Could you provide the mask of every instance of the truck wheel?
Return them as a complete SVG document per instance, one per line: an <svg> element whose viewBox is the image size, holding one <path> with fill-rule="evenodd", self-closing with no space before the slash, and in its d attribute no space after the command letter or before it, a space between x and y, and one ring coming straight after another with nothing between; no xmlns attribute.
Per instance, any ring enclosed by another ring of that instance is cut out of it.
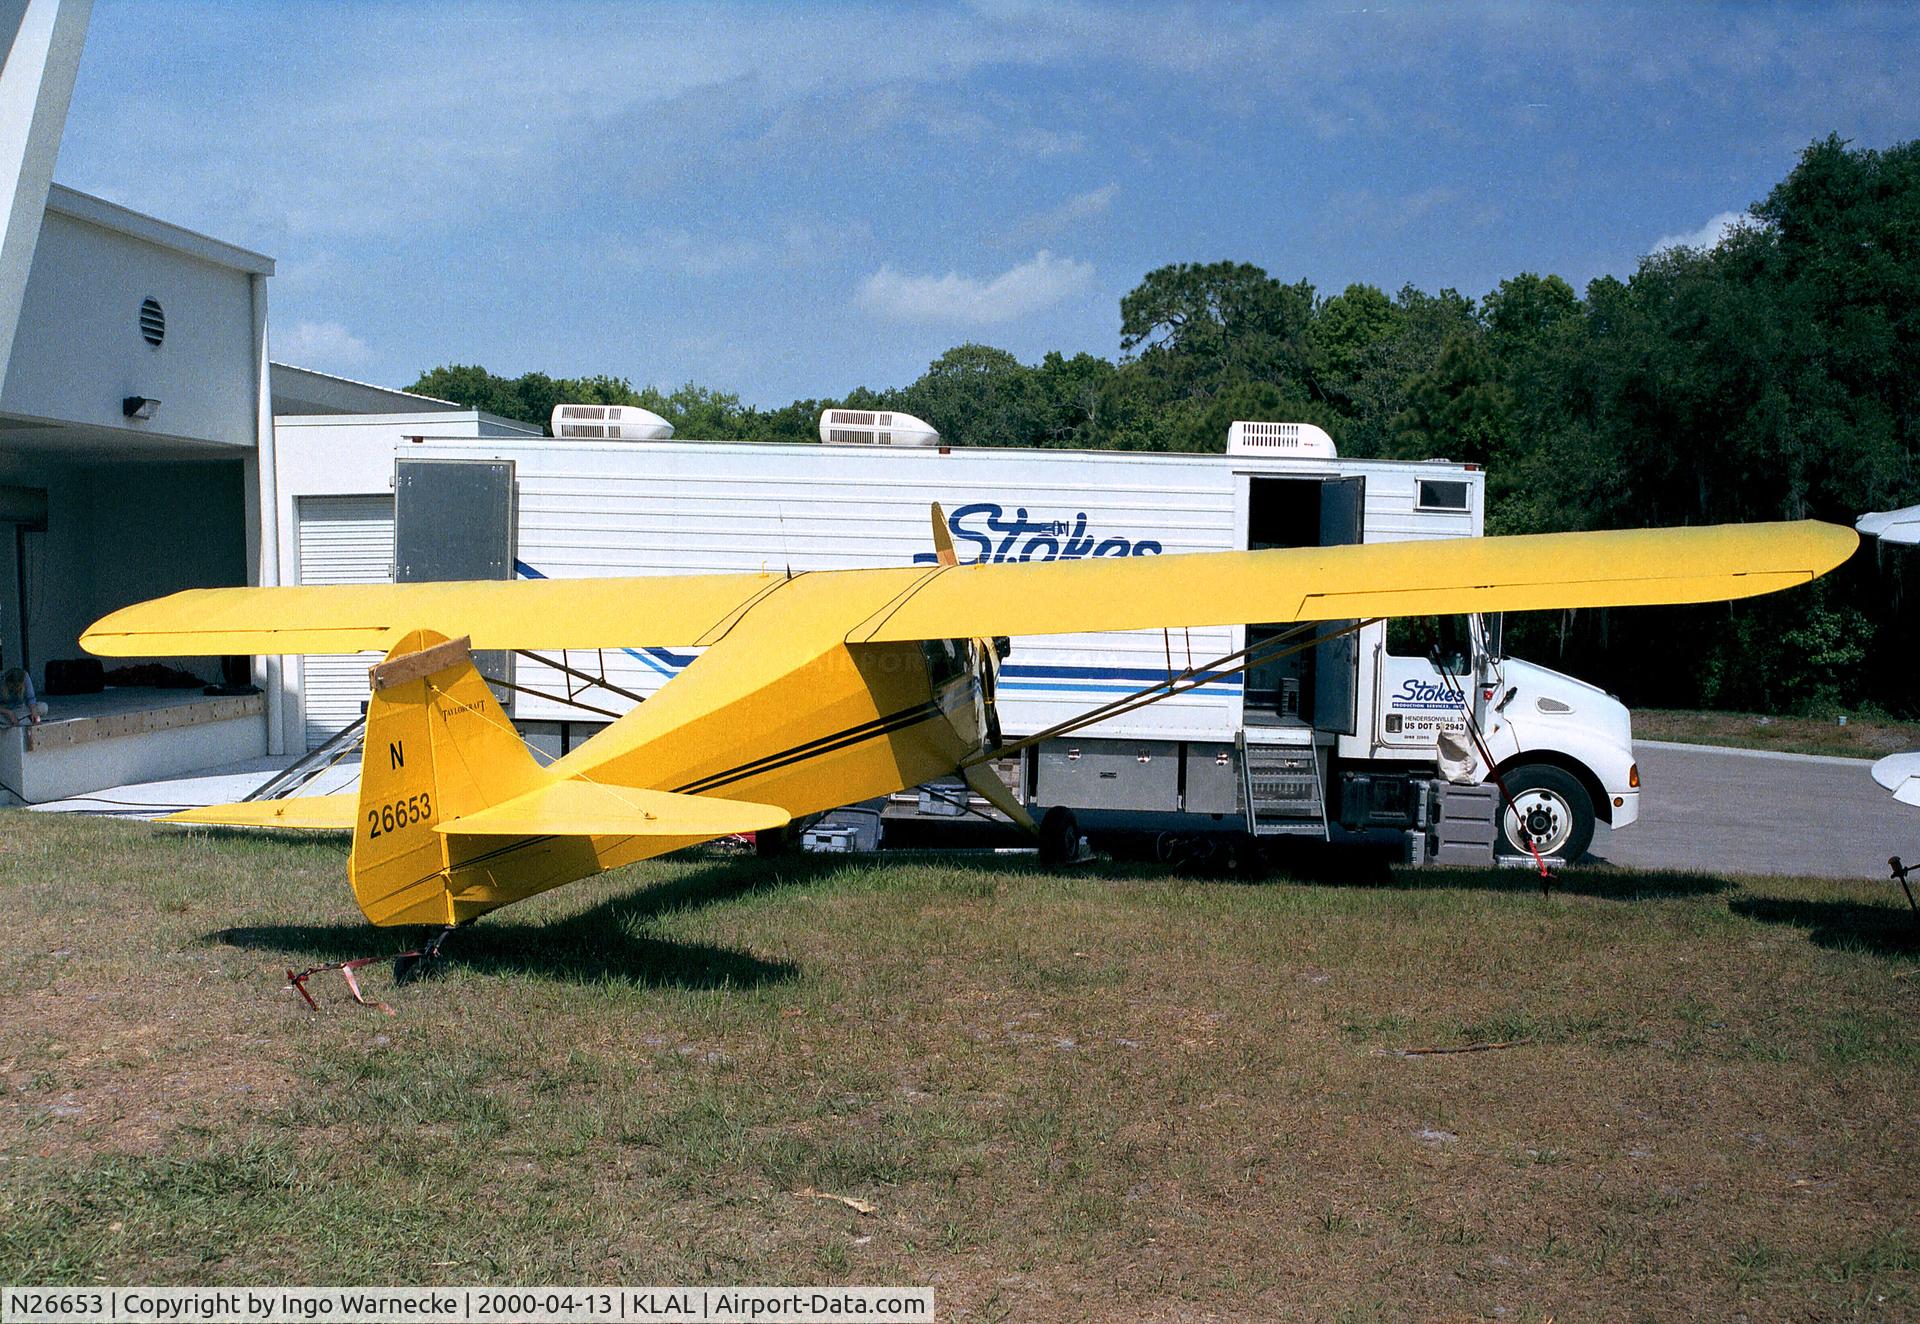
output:
<svg viewBox="0 0 1920 1324"><path fill-rule="evenodd" d="M1523 765L1506 772L1501 779L1513 805L1500 810L1500 843L1506 853L1530 857L1536 850L1540 856L1558 856L1569 863L1577 862L1588 850L1595 832L1596 817L1590 794L1573 774L1552 765Z"/></svg>
<svg viewBox="0 0 1920 1324"><path fill-rule="evenodd" d="M1080 836L1077 821L1071 810L1059 805L1047 810L1040 823L1038 847L1041 864L1051 868L1072 863L1079 853Z"/></svg>

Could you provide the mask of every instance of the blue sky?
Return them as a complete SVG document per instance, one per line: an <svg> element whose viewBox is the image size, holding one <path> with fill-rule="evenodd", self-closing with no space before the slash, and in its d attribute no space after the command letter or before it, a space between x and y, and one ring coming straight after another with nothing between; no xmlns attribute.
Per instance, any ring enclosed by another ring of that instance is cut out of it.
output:
<svg viewBox="0 0 1920 1324"><path fill-rule="evenodd" d="M440 362L479 362L498 372L609 373L668 387L691 379L763 404L909 382L951 344L980 339L1032 360L1049 349L1117 354L1118 301L1149 269L1172 261L1244 260L1333 294L1353 281L1482 292L1516 271L1555 271L1581 285L1676 237L1708 238L1785 174L1808 141L1832 131L1868 147L1920 136L1920 10L1910 6L1164 5L1142 8L1012 1L944 6L581 4L218 5L97 0L56 176L61 182L272 255L275 357L399 386Z"/></svg>

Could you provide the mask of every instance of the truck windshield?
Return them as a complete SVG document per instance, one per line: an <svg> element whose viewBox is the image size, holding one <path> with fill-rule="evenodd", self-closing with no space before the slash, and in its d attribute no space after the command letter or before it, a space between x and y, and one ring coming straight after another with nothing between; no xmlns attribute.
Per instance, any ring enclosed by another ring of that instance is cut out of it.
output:
<svg viewBox="0 0 1920 1324"><path fill-rule="evenodd" d="M1436 656L1445 669L1458 675L1470 670L1473 651L1473 636L1468 615L1459 615L1394 618L1388 621L1387 638L1388 651L1397 656L1430 658Z"/></svg>

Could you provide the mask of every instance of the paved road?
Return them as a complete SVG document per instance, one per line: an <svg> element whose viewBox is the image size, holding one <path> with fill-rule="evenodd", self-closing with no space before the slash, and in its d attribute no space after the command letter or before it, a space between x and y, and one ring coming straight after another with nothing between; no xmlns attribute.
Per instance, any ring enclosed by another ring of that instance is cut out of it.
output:
<svg viewBox="0 0 1920 1324"><path fill-rule="evenodd" d="M1614 863L1634 867L1885 879L1889 855L1920 860L1920 810L1900 804L1872 781L1867 760L1817 758L1642 742L1635 747L1644 783L1642 819L1616 835L1603 828L1596 833L1592 854Z"/></svg>

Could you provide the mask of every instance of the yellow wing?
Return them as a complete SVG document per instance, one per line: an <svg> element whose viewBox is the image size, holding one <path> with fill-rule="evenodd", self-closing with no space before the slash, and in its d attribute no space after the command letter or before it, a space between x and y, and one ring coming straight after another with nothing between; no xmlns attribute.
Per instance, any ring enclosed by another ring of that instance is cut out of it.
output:
<svg viewBox="0 0 1920 1324"><path fill-rule="evenodd" d="M214 805L182 811L167 816L159 821L192 824L267 827L288 829L351 830L356 824L357 793L346 793Z"/></svg>
<svg viewBox="0 0 1920 1324"><path fill-rule="evenodd" d="M758 595L785 581L776 575L740 574L660 577L205 589L186 591L124 608L97 621L81 638L82 646L100 656L233 655L352 652L389 649L414 628L430 625L449 635L469 635L474 648L590 648L630 646L694 646L720 634Z"/></svg>
<svg viewBox="0 0 1920 1324"><path fill-rule="evenodd" d="M1807 522L1435 540L1340 547L1007 564L814 572L793 579L764 574L193 590L116 611L95 624L80 642L104 656L324 653L391 647L417 626L469 637L475 649L711 645L763 599L801 585L819 624L834 637L857 643L1491 611L1705 602L1757 595L1808 582L1844 560L1857 547L1857 534L1838 525Z"/></svg>
<svg viewBox="0 0 1920 1324"><path fill-rule="evenodd" d="M1012 636L1128 629L1717 601L1763 594L1811 581L1846 559L1858 545L1853 530L1816 521L1435 540L1320 548L968 566L934 572L913 591L848 634L851 642L885 642L958 637Z"/></svg>
<svg viewBox="0 0 1920 1324"><path fill-rule="evenodd" d="M779 828L789 823L789 815L777 806L652 790L643 790L575 779L548 784L514 798L434 825L442 834L516 836L552 835L567 836L716 837Z"/></svg>

